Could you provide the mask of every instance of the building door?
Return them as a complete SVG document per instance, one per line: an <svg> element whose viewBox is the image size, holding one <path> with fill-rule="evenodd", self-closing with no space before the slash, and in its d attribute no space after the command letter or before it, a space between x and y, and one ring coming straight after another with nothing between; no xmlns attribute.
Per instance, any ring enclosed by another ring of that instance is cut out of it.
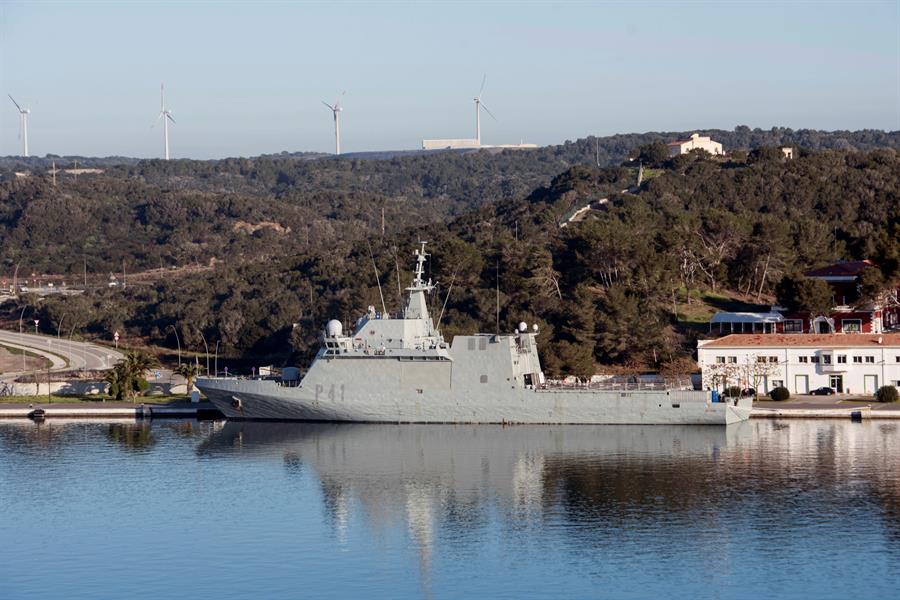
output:
<svg viewBox="0 0 900 600"><path fill-rule="evenodd" d="M864 392L867 394L874 394L877 390L877 375L864 375Z"/></svg>
<svg viewBox="0 0 900 600"><path fill-rule="evenodd" d="M838 393L843 393L843 379L842 375L830 375L830 386Z"/></svg>
<svg viewBox="0 0 900 600"><path fill-rule="evenodd" d="M808 375L795 375L795 393L800 394L807 394L809 391Z"/></svg>

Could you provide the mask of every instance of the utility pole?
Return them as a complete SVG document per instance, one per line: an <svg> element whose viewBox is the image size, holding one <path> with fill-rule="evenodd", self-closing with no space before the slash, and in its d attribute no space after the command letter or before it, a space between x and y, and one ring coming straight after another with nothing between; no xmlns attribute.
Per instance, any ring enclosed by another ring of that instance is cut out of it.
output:
<svg viewBox="0 0 900 600"><path fill-rule="evenodd" d="M498 337L500 333L500 302L499 279L499 257L496 264L496 330Z"/></svg>

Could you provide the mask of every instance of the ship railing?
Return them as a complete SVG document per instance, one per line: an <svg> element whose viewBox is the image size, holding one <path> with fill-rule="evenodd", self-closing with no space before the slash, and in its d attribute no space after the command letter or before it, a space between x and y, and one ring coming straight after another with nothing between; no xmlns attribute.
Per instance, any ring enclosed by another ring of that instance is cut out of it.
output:
<svg viewBox="0 0 900 600"><path fill-rule="evenodd" d="M693 388L689 381L685 382L679 381L605 381L583 382L567 382L549 381L541 387L548 390L589 390L612 391L661 391L677 389L691 390Z"/></svg>

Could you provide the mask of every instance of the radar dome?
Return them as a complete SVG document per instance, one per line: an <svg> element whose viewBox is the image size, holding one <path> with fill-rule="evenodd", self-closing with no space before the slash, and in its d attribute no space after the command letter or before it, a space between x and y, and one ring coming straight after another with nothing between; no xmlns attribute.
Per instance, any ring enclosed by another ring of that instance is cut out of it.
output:
<svg viewBox="0 0 900 600"><path fill-rule="evenodd" d="M527 331L527 324L523 321L518 324L518 329L520 332L524 332Z"/></svg>
<svg viewBox="0 0 900 600"><path fill-rule="evenodd" d="M325 333L326 337L337 337L342 335L342 325L340 321L332 319L326 324Z"/></svg>

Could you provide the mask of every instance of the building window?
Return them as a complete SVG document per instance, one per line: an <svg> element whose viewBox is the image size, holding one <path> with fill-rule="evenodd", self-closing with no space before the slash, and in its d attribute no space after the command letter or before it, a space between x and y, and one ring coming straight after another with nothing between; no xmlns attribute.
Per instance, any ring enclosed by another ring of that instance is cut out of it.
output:
<svg viewBox="0 0 900 600"><path fill-rule="evenodd" d="M772 387L775 388L780 387L784 387L783 385L783 381L781 380L773 380L772 383Z"/></svg>
<svg viewBox="0 0 900 600"><path fill-rule="evenodd" d="M847 363L847 356L845 355L837 355L837 363L842 364Z"/></svg>
<svg viewBox="0 0 900 600"><path fill-rule="evenodd" d="M757 363L765 363L767 359L765 356L757 356Z"/></svg>
<svg viewBox="0 0 900 600"><path fill-rule="evenodd" d="M842 319L842 333L861 333L861 319Z"/></svg>
<svg viewBox="0 0 900 600"><path fill-rule="evenodd" d="M732 364L736 364L737 362L737 357L735 356L729 356L727 362Z"/></svg>
<svg viewBox="0 0 900 600"><path fill-rule="evenodd" d="M857 364L861 364L863 361L862 357L860 356L853 356L853 363Z"/></svg>
<svg viewBox="0 0 900 600"><path fill-rule="evenodd" d="M772 363L778 363L778 357L776 356L770 356L769 358L769 362Z"/></svg>
<svg viewBox="0 0 900 600"><path fill-rule="evenodd" d="M725 357L723 356L717 356L715 357L717 365L718 364L725 364Z"/></svg>
<svg viewBox="0 0 900 600"><path fill-rule="evenodd" d="M807 363L808 361L808 357L806 356L799 356L798 359L799 363Z"/></svg>
<svg viewBox="0 0 900 600"><path fill-rule="evenodd" d="M822 355L822 363L828 365L832 364L831 355L825 354L827 355Z"/></svg>
<svg viewBox="0 0 900 600"><path fill-rule="evenodd" d="M784 333L802 333L803 329L803 321L799 319L789 319L784 321Z"/></svg>
<svg viewBox="0 0 900 600"><path fill-rule="evenodd" d="M811 356L810 358L810 362L813 363L819 363L819 357L817 356Z"/></svg>
<svg viewBox="0 0 900 600"><path fill-rule="evenodd" d="M865 362L870 364L874 364L875 362L875 357L873 356L866 356L865 358Z"/></svg>

